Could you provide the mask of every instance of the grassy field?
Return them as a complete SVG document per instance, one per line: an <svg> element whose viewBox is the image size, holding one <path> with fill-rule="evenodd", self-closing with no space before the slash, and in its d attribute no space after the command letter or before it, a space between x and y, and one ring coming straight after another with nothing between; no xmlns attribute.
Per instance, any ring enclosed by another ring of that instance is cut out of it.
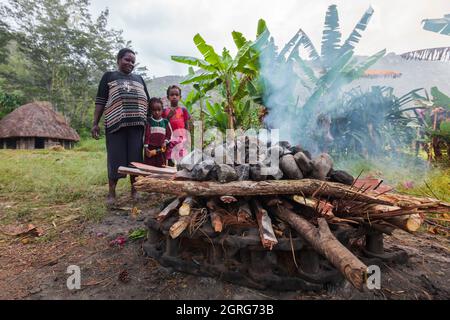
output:
<svg viewBox="0 0 450 320"><path fill-rule="evenodd" d="M53 151L49 150L0 150L1 173L0 178L0 224L9 224L19 222L46 223L57 224L75 216L93 220L100 220L106 212L105 199L107 192L106 156L104 140L95 141L91 139L83 140L74 150ZM397 190L411 194L432 196L450 202L450 169L429 168L423 163L398 163L393 165L385 161L348 160L336 164L337 169L346 169L356 176L363 170L363 176L371 175L385 179L386 183L396 186ZM120 179L118 186L118 195L128 194L130 185L128 179Z"/></svg>
<svg viewBox="0 0 450 320"><path fill-rule="evenodd" d="M100 220L106 212L105 199L107 192L106 154L103 141L86 140L82 142L73 150L54 151L48 150L0 150L1 173L0 178L0 224L8 224L14 221L39 223L48 222L55 224L75 216L93 220ZM129 180L121 179L118 185L118 194L129 192Z"/></svg>

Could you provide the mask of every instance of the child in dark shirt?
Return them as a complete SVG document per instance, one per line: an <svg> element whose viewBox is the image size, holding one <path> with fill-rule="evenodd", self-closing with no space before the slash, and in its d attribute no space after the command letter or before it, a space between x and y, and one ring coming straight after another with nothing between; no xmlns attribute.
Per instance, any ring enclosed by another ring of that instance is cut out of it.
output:
<svg viewBox="0 0 450 320"><path fill-rule="evenodd" d="M149 102L149 109L146 127L145 128L144 147L145 152L144 163L154 166L161 167L166 166L166 158L165 154L167 147L171 145L170 141L172 134L172 129L168 120L162 117L163 103L159 98L151 98Z"/></svg>

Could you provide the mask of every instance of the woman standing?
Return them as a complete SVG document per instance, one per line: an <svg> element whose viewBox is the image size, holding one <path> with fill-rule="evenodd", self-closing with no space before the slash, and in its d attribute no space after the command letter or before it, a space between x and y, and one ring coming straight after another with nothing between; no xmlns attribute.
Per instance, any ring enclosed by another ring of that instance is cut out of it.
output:
<svg viewBox="0 0 450 320"><path fill-rule="evenodd" d="M119 166L127 166L132 162L143 162L143 135L146 122L149 95L144 81L142 77L132 73L135 63L135 54L131 49L125 48L119 51L117 58L118 70L104 73L99 85L95 103L96 107L94 117L93 127L91 131L93 138L98 140L100 131L98 124L103 114L106 135L107 163L109 183L109 192L107 200L108 205L114 204L116 197L116 186L119 179L127 176L118 173ZM136 177L130 176L131 188L131 194L134 200L137 198L137 193L133 186Z"/></svg>

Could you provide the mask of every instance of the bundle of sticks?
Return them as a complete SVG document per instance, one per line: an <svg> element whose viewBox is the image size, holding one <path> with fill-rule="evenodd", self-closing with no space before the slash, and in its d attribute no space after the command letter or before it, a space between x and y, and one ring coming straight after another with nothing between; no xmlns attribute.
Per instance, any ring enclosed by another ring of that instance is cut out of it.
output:
<svg viewBox="0 0 450 320"><path fill-rule="evenodd" d="M330 175L331 165L321 179L311 177L256 181L252 180L238 180L223 182L211 180L201 181L191 180L175 168L157 168L134 162L135 168L120 167L119 172L138 176L135 186L138 191L162 193L178 196L155 217L159 222L163 222L170 215L178 214L178 220L170 227L170 237L177 238L184 232L197 229L203 224L209 223L217 234L232 226L246 225L258 228L262 246L268 250L276 246L280 237L288 237L291 229L295 230L313 249L326 258L357 288L362 290L367 274L367 266L346 247L338 241L330 230L330 225L344 225L350 227L368 226L382 233L391 234L397 228L413 233L419 229L426 214L450 212L450 204L434 199L409 196L378 190L379 184L362 184L356 179L347 179L347 184L331 181L325 178Z"/></svg>

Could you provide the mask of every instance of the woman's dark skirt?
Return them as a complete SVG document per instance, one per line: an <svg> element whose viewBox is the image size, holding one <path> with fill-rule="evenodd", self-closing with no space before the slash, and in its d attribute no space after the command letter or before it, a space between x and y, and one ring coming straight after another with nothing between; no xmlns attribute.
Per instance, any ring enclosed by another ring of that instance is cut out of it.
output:
<svg viewBox="0 0 450 320"><path fill-rule="evenodd" d="M143 140L144 126L127 126L129 127L124 127L113 133L106 133L107 162L108 172L108 178L114 180L126 177L126 175L117 173L120 166L129 166L131 162L143 162Z"/></svg>

